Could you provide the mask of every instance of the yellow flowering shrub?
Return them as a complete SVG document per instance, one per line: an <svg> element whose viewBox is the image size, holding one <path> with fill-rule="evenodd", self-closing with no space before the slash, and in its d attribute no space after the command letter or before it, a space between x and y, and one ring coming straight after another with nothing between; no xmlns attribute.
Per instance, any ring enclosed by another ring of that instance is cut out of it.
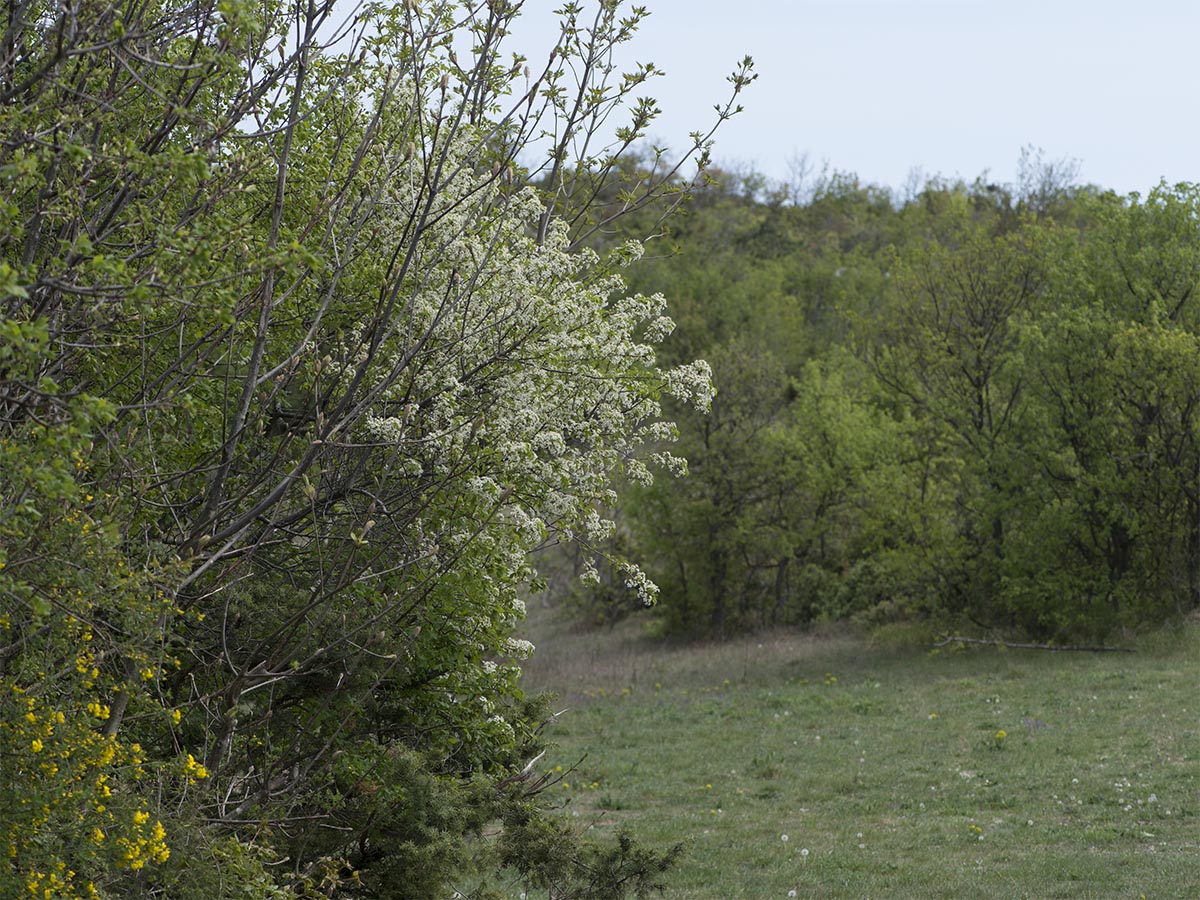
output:
<svg viewBox="0 0 1200 900"><path fill-rule="evenodd" d="M138 869L153 861L162 863L169 854L164 826L152 818L145 802L127 790L145 780L145 756L136 748L98 730L94 713L85 707L65 708L5 678L0 725L0 751L6 762L6 776L0 787L0 835L8 865L0 875L0 893L5 896L100 897L96 885L110 868Z"/></svg>
<svg viewBox="0 0 1200 900"><path fill-rule="evenodd" d="M0 896L16 898L104 898L129 873L168 860L167 830L153 811L163 779L194 780L207 774L196 761L151 760L130 732L130 722L161 731L177 726L180 713L164 708L154 689L164 670L173 666L163 647L174 613L166 590L173 573L126 559L118 532L106 525L106 506L92 492L84 449L88 424L105 415L103 406L79 403L74 417L54 426L34 426L24 441L0 444L0 481L6 488L0 511L0 590L5 610L0 619L0 724L0 842L6 862L0 869Z"/></svg>

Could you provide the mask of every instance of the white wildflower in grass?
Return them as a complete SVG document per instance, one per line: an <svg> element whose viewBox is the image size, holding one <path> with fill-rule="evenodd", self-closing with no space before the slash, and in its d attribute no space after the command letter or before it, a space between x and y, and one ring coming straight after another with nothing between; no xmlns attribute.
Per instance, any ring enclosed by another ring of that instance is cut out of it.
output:
<svg viewBox="0 0 1200 900"><path fill-rule="evenodd" d="M781 834L780 838L782 842L786 843L789 839L789 836L786 834Z"/></svg>

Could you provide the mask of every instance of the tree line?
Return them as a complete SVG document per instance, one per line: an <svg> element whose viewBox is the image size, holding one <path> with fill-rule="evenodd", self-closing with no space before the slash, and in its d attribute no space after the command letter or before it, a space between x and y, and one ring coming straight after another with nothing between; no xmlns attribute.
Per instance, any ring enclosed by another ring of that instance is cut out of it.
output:
<svg viewBox="0 0 1200 900"><path fill-rule="evenodd" d="M673 227L674 250L642 264L630 281L638 290L668 292L679 327L664 352L709 360L718 392L708 416L679 414L679 451L689 462L690 476L629 490L623 507L630 545L662 588L658 627L673 634L718 635L753 628L851 619L873 625L911 621L1049 641L1091 639L1180 616L1200 605L1200 315L1200 191L1193 184L1158 185L1145 196L1121 196L1072 181L1072 167L1029 150L1017 185L932 179L905 199L848 175L827 174L803 197L749 173L719 175ZM631 607L619 580L584 600L603 615Z"/></svg>

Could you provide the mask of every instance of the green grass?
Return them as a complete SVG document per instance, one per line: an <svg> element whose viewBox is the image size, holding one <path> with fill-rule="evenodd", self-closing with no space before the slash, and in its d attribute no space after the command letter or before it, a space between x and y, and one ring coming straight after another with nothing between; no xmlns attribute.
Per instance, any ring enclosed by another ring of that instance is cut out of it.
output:
<svg viewBox="0 0 1200 900"><path fill-rule="evenodd" d="M544 623L528 687L556 690L566 708L549 733L558 746L543 762L564 771L553 795L580 826L606 831L628 825L646 844L687 843L689 853L671 878L668 896L682 898L867 897L1200 898L1200 628L1142 639L1137 654L1054 653L984 649L930 654L926 649L882 649L850 636L779 636L688 648L657 645L625 632L582 634Z"/></svg>

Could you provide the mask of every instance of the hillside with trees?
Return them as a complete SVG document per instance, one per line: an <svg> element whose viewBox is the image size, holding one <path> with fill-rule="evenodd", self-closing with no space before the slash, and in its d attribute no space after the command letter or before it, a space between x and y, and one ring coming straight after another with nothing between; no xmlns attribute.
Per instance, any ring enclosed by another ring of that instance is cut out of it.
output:
<svg viewBox="0 0 1200 900"><path fill-rule="evenodd" d="M658 108L642 96L655 67L614 68L613 52L632 39L646 10L613 2L563 6L561 39L539 59L515 56L506 42L520 4L441 2L368 6L347 21L332 0L63 3L11 4L0 55L0 864L0 896L44 898L499 897L522 886L576 899L649 895L679 848L646 849L626 834L598 843L553 811L541 760L547 703L521 689L519 661L535 649L516 635L548 548L573 546L585 604L610 616L648 605L664 633L708 636L826 621L918 621L1049 641L1094 640L1193 611L1200 597L1200 334L1198 190L1186 184L1127 199L1067 183L1035 160L1023 185L929 183L907 200L840 175L800 192L707 171L710 139L754 77L748 57L730 76L730 95L680 156L640 148Z"/></svg>
<svg viewBox="0 0 1200 900"><path fill-rule="evenodd" d="M931 181L907 201L843 175L826 176L801 203L744 175L717 176L670 235L676 248L638 267L631 282L638 290L668 292L679 327L664 352L709 360L718 392L709 415L679 414L679 454L689 459L690 477L629 491L625 508L633 546L663 591L656 615L668 633L718 635L757 628L849 619L869 624L911 620L1057 642L1091 640L1181 616L1200 604L1200 450L1198 446L1200 195L1194 185L1158 186L1146 196L1121 197L1063 179L1070 167L1027 152L1023 185Z"/></svg>

